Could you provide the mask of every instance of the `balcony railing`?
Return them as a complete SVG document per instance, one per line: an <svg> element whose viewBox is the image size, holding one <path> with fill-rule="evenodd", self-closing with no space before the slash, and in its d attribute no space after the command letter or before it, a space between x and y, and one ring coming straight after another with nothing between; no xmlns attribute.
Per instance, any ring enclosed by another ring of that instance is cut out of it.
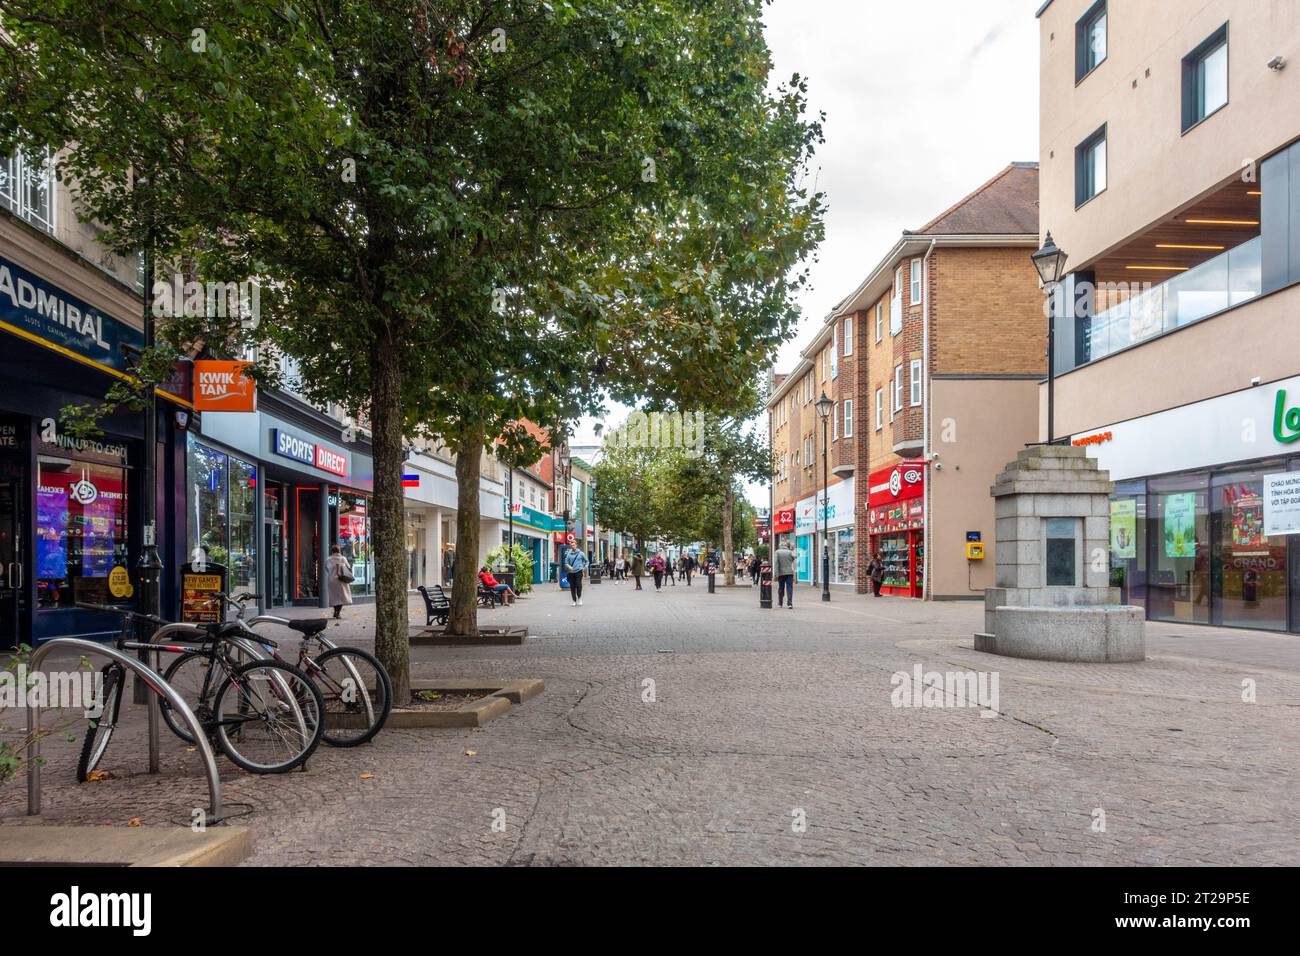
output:
<svg viewBox="0 0 1300 956"><path fill-rule="evenodd" d="M1257 237L1160 284L1136 294L1094 315L1089 322L1087 360L1096 360L1132 345L1193 323L1259 296L1262 288L1261 238Z"/></svg>

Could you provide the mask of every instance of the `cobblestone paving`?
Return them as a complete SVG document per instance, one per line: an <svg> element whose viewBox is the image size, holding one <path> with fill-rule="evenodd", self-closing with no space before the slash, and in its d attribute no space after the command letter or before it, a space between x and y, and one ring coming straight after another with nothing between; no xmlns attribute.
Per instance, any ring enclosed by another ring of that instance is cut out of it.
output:
<svg viewBox="0 0 1300 956"><path fill-rule="evenodd" d="M390 730L359 750L319 749L305 772L267 778L243 774L221 758L226 806L255 829L254 865L406 863L411 864L1295 864L1300 857L1300 811L1293 797L1300 750L1300 637L1149 624L1149 661L1122 665L1065 665L994 657L973 651L971 635L983 621L979 604L928 604L836 592L828 605L801 589L798 609L761 611L752 589L722 589L710 596L699 581L658 592L608 582L588 587L584 608L573 608L566 594L547 587L512 608L483 612L483 622L527 623L533 636L524 647L416 648L412 671L419 676L543 677L547 691L480 729ZM161 775L144 774L143 708L136 708L105 762L114 776L96 784L72 784L75 747L48 741L43 820L50 823L186 823L207 798L195 756L173 739L164 739ZM924 670L996 672L999 716L989 719L977 707L893 707L891 674ZM373 609L361 604L332 635L364 646L371 640ZM0 789L0 825L25 825L23 786ZM1242 701L1246 680L1254 682L1256 702Z"/></svg>

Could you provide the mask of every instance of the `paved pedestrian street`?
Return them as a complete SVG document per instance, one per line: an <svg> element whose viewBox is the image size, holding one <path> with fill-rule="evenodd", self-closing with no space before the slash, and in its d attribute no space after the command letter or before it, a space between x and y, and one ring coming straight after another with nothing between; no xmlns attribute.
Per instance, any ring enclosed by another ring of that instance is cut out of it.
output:
<svg viewBox="0 0 1300 956"><path fill-rule="evenodd" d="M700 581L636 593L628 583L589 584L582 609L548 585L509 608L482 612L481 621L529 625L525 647L418 648L412 653L415 676L542 677L547 690L479 729L386 729L373 744L350 750L321 746L305 772L253 777L221 762L227 810L256 833L251 865L466 864L1294 864L1300 844L1300 813L1294 799L1300 695L1300 645L1293 636L1148 624L1149 660L1139 664L1073 665L993 657L972 650L982 608L976 603L924 603L835 592L829 604L808 588L798 590L795 609L761 610L754 590L721 588L711 596ZM195 755L164 731L162 774L146 774L143 710L133 706L127 731L114 738L105 765L112 776L96 783L74 784L75 747L58 739L47 742L43 822L52 823L187 823L207 796ZM923 671L976 672L996 695L996 718L977 706L893 706L905 696L890 677ZM365 645L372 627L373 607L361 605L331 635ZM25 825L25 789L19 780L2 791L5 826ZM1243 701L1243 681L1253 682L1255 702Z"/></svg>

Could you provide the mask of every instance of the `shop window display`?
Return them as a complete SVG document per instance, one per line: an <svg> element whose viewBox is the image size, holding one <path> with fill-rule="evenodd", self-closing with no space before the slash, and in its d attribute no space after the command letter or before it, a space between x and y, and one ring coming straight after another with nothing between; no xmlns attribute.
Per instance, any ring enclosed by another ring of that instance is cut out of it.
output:
<svg viewBox="0 0 1300 956"><path fill-rule="evenodd" d="M127 473L123 467L42 457L38 461L36 552L38 601L39 607L71 607L77 602L109 602L108 575L116 565L129 566Z"/></svg>
<svg viewBox="0 0 1300 956"><path fill-rule="evenodd" d="M1209 482L1205 475L1151 480L1148 508L1152 518L1153 539L1149 544L1151 554L1148 586L1150 619L1210 623L1210 577Z"/></svg>
<svg viewBox="0 0 1300 956"><path fill-rule="evenodd" d="M1257 470L1215 476L1213 483L1214 552L1212 565L1214 608L1213 623L1284 631L1287 625L1287 555L1286 536L1264 536L1263 509L1263 474L1284 470L1282 464L1261 465Z"/></svg>
<svg viewBox="0 0 1300 956"><path fill-rule="evenodd" d="M373 592L373 556L371 550L371 533L369 513L369 499L364 496L345 492L338 495L337 543L344 558L351 562L353 575L352 592L368 594Z"/></svg>

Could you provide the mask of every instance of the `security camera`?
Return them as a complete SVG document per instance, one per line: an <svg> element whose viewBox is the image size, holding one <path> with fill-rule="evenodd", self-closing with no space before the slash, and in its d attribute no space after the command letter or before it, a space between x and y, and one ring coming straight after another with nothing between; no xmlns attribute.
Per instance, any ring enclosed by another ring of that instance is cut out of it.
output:
<svg viewBox="0 0 1300 956"><path fill-rule="evenodd" d="M1286 59L1281 55L1277 55L1268 61L1266 65L1270 69L1276 72L1280 72L1286 65Z"/></svg>
<svg viewBox="0 0 1300 956"><path fill-rule="evenodd" d="M1261 384L1261 379L1258 375L1252 378L1250 384L1253 386L1257 386Z"/></svg>

